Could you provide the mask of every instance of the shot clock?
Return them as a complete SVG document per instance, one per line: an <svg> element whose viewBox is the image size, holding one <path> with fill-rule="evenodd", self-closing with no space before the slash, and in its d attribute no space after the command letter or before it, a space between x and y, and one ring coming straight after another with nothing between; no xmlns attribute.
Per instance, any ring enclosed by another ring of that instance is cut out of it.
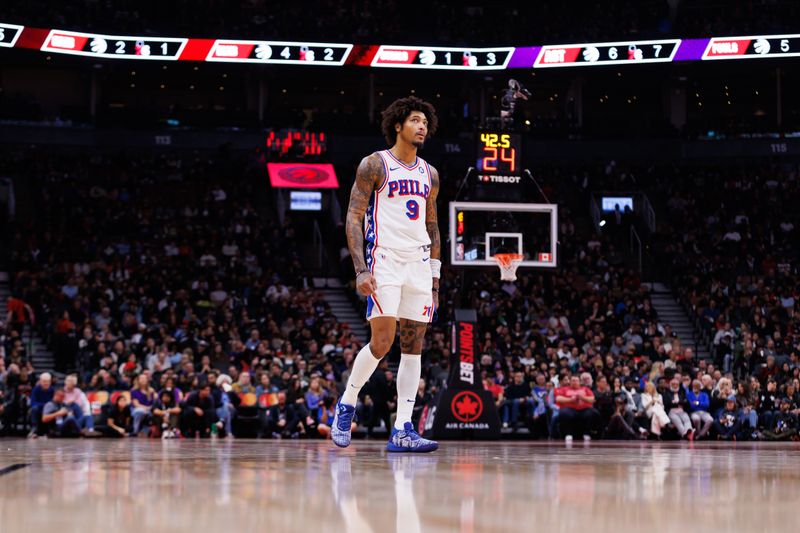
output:
<svg viewBox="0 0 800 533"><path fill-rule="evenodd" d="M522 148L521 135L512 133L486 131L478 132L477 141L477 158L476 167L478 171L480 181L489 182L499 182L518 183L522 172L521 163L521 154Z"/></svg>

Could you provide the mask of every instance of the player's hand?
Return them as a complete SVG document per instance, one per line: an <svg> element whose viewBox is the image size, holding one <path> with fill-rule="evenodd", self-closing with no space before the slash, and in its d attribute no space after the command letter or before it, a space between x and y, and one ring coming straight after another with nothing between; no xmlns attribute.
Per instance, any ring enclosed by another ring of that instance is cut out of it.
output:
<svg viewBox="0 0 800 533"><path fill-rule="evenodd" d="M377 289L377 284L375 279L373 275L369 272L363 272L356 277L356 288L358 293L363 296L369 296L373 294Z"/></svg>
<svg viewBox="0 0 800 533"><path fill-rule="evenodd" d="M433 290L432 293L432 301L434 310L438 310L439 308L439 292L437 287L437 290Z"/></svg>

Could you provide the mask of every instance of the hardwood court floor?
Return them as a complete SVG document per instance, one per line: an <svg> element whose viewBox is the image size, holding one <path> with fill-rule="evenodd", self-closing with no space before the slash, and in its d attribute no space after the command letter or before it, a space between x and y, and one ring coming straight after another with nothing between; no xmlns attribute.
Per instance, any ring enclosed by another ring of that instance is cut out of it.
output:
<svg viewBox="0 0 800 533"><path fill-rule="evenodd" d="M123 441L13 440L0 440L0 532L97 532L110 533L193 532L247 533L360 531L380 533L398 530L407 533L438 531L648 532L657 531L796 531L800 500L800 446L757 444L652 444L576 443L568 449L563 443L489 443L443 442L440 451L427 455L388 455L379 441L356 441L345 451L321 441L153 441L133 439Z"/></svg>

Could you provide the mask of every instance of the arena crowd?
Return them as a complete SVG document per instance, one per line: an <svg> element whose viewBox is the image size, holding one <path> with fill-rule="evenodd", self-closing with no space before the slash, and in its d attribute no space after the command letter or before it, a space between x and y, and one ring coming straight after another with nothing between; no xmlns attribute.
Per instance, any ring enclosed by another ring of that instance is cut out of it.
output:
<svg viewBox="0 0 800 533"><path fill-rule="evenodd" d="M0 387L3 426L8 432L26 420L32 436L241 436L287 438L326 437L334 407L360 343L347 324L338 323L321 295L311 288L300 262L293 225L255 207L257 180L249 179L254 162L221 153L207 159L169 155L134 158L122 155L52 156L24 153L11 163L40 178L37 218L18 222L12 236L13 293L1 332ZM637 180L665 205L666 220L655 237L661 262L669 261L673 287L713 349L712 358L700 360L657 314L639 274L626 265L613 231L598 236L576 213L584 199L565 200L560 221L561 266L556 273L521 273L516 284L501 284L496 273L487 273L468 287L459 287L457 271L446 269L442 285L442 313L427 340L415 415L417 423L448 379L450 349L448 327L453 307L466 305L478 310L482 382L493 395L506 431L544 438L651 438L790 439L797 435L800 391L795 309L799 288L795 248L797 217L789 207L798 199L797 167L705 167L675 168L669 180ZM363 392L358 409L360 424L368 434L390 425L397 395L390 363L384 361ZM561 198L559 187L623 186L634 177L631 168L609 165L559 178L547 193ZM23 331L26 324L42 333L56 352L56 372L67 375L62 381L33 367Z"/></svg>

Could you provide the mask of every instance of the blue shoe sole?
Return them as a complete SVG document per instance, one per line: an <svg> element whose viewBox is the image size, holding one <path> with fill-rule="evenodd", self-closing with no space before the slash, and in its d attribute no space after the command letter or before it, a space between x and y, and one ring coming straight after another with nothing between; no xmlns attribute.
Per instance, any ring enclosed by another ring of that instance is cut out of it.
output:
<svg viewBox="0 0 800 533"><path fill-rule="evenodd" d="M439 448L438 443L432 444L433 445L422 446L415 448L411 448L399 447L389 442L386 447L387 452L400 453L427 453L435 451Z"/></svg>

